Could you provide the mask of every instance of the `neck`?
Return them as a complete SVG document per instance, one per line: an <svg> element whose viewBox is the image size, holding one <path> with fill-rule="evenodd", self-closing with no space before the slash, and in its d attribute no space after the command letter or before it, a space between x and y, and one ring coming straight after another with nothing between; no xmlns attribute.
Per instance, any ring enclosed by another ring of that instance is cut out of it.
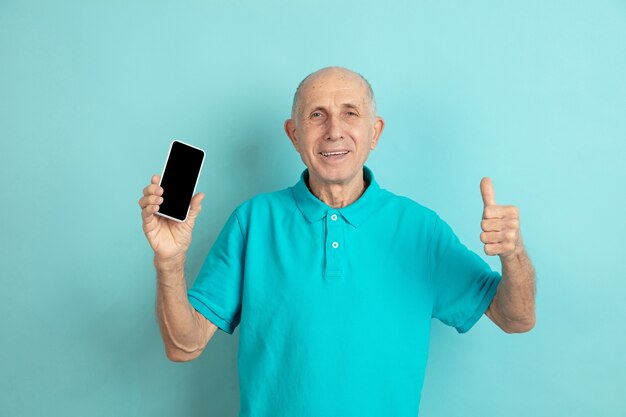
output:
<svg viewBox="0 0 626 417"><path fill-rule="evenodd" d="M317 198L329 206L335 208L340 208L348 206L357 200L364 192L366 188L366 184L362 174L356 176L347 183L331 183L333 184L324 183L311 176L309 178L309 189Z"/></svg>

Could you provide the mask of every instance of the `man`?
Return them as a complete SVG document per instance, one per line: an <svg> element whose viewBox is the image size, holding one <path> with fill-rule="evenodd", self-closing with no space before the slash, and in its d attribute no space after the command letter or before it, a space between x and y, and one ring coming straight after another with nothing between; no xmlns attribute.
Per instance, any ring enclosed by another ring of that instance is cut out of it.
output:
<svg viewBox="0 0 626 417"><path fill-rule="evenodd" d="M481 239L486 255L500 255L503 275L493 271L480 257L461 244L449 226L432 210L380 188L366 162L369 152L377 146L385 121L376 115L374 96L369 84L360 74L334 66L317 71L305 78L296 91L291 118L285 122L285 131L307 167L296 186L255 197L241 204L231 215L212 248L193 287L187 292L183 270L194 224L201 209L202 192L193 197L187 222L179 223L154 215L163 199L156 175L140 200L144 231L154 251L158 283L157 310L167 357L175 361L188 361L198 357L218 328L230 334L240 324L238 367L241 396L240 416L417 416L428 350L431 317L435 317L465 333L485 314L507 333L526 332L534 326L534 270L523 248L517 207L496 205L492 183L485 177L480 184L484 205Z"/></svg>

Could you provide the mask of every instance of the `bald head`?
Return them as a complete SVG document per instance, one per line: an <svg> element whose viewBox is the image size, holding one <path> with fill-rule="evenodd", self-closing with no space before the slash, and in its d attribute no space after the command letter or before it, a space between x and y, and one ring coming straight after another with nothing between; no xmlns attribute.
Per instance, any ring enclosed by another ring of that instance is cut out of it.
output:
<svg viewBox="0 0 626 417"><path fill-rule="evenodd" d="M323 82L326 77L332 77L345 80L355 80L362 83L367 93L368 99L371 106L371 113L374 117L376 114L376 105L373 90L369 82L360 74L346 68L334 66L332 67L326 67L312 73L305 77L298 86L294 95L291 116L294 120L300 110L300 105L303 93L309 86L313 86L317 82Z"/></svg>

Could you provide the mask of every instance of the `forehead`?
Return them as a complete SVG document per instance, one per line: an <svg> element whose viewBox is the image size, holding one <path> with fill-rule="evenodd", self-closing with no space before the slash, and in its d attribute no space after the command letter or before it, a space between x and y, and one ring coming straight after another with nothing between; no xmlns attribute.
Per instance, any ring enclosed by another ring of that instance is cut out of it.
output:
<svg viewBox="0 0 626 417"><path fill-rule="evenodd" d="M345 101L355 105L361 105L368 102L369 98L369 91L364 81L357 76L347 73L328 73L324 74L317 74L305 82L301 90L301 100L304 106L308 106L322 104L329 101Z"/></svg>

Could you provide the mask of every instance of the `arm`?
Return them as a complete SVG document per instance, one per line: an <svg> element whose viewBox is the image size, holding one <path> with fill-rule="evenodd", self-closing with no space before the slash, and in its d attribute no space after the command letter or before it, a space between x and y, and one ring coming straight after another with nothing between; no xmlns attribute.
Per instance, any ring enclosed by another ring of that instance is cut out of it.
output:
<svg viewBox="0 0 626 417"><path fill-rule="evenodd" d="M520 333L529 331L535 326L535 272L532 264L524 248L519 225L519 209L514 206L508 206L496 205L493 187L490 178L484 178L481 182L481 192L484 204L483 219L481 223L481 241L485 244L484 248L486 255L499 255L502 265L502 279L498 286L496 294L485 314L497 325L507 333Z"/></svg>
<svg viewBox="0 0 626 417"><path fill-rule="evenodd" d="M154 263L157 273L157 304L156 309L161 333L167 356L171 361L189 361L198 357L206 346L218 328L193 308L187 299L187 290L184 273L185 261L185 253L172 259L161 259L155 256Z"/></svg>
<svg viewBox="0 0 626 417"><path fill-rule="evenodd" d="M536 321L535 314L535 272L532 264L524 248L520 238L520 246L513 254L505 257L501 256L502 270L502 279L498 286L496 294L485 314L497 325L507 333L520 333L530 331L534 326Z"/></svg>
<svg viewBox="0 0 626 417"><path fill-rule="evenodd" d="M184 271L187 251L190 245L195 221L201 210L201 202L204 197L203 193L196 194L192 199L188 216L186 222L178 222L156 215L163 200L163 188L158 185L160 178L157 174L151 178L151 184L144 188L143 195L138 202L141 209L143 230L155 254L154 263L157 273L157 290L156 311L167 356L172 361L188 361L198 357L216 330L216 326L195 310L188 301Z"/></svg>

